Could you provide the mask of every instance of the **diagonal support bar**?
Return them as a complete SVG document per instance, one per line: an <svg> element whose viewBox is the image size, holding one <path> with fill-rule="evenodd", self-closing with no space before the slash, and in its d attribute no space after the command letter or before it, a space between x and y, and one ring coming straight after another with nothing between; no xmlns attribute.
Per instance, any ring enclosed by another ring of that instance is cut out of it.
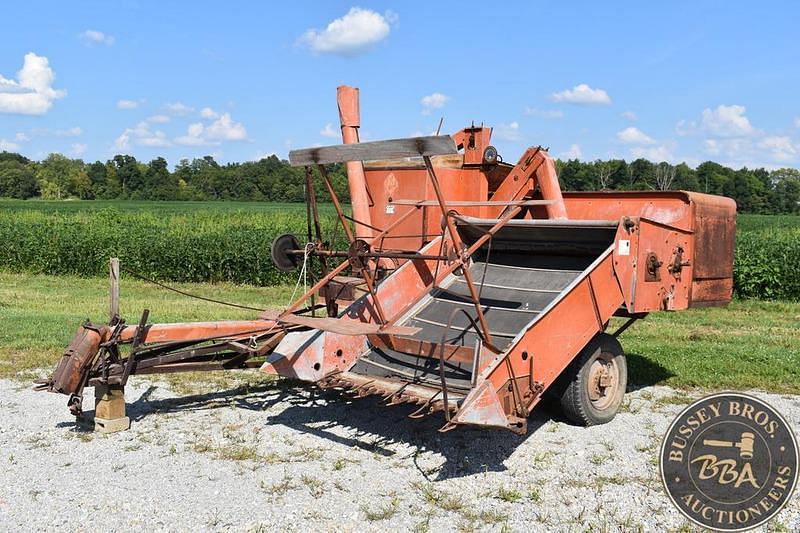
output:
<svg viewBox="0 0 800 533"><path fill-rule="evenodd" d="M453 244L459 254L456 262L461 264L465 280L477 314L479 322L483 331L485 341L487 345L493 345L490 329L480 305L480 299L466 261L470 255L462 254L463 246L462 242L455 226L451 218L437 178L430 159L427 155L423 157L427 172L433 186L435 194Z"/></svg>

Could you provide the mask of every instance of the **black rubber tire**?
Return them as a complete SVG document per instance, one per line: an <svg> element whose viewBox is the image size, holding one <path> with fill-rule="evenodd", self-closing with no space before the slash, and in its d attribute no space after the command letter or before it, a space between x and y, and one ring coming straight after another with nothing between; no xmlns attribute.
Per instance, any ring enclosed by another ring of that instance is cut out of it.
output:
<svg viewBox="0 0 800 533"><path fill-rule="evenodd" d="M607 423L615 417L622 402L627 384L627 366L623 348L616 338L606 333L598 333L575 358L560 377L561 385L558 390L560 394L560 403L563 413L569 420L578 425L589 426ZM616 365L618 377L616 388L608 404L599 410L589 397L589 377L592 364L600 357L613 359Z"/></svg>

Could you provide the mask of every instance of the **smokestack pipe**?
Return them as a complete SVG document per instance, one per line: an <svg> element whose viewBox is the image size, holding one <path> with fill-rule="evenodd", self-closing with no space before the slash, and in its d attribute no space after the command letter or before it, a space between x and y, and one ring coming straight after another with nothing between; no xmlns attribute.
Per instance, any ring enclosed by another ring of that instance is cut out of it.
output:
<svg viewBox="0 0 800 533"><path fill-rule="evenodd" d="M343 144L360 143L358 131L360 124L359 89L347 86L338 86L337 91L337 100ZM362 161L348 161L346 165L351 202L353 218L367 224L371 224L370 208L363 165ZM369 228L359 224L355 224L355 234L357 238L366 239L372 237L372 232Z"/></svg>

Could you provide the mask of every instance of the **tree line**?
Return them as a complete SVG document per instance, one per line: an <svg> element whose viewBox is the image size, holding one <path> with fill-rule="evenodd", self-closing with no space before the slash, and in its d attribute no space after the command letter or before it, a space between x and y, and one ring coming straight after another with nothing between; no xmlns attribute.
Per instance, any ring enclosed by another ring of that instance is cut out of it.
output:
<svg viewBox="0 0 800 533"><path fill-rule="evenodd" d="M191 160L183 159L171 172L165 159L160 157L144 163L129 155L117 155L106 161L87 162L52 153L43 161L33 161L17 153L1 152L0 157L0 197L57 199L184 200L238 200L280 202L304 202L304 171L273 155L256 162L218 164L211 156ZM556 161L562 189L580 191L607 190L661 190L680 189L727 196L736 200L740 213L783 213L800 214L800 171L790 168L773 170L741 168L737 170L709 161L692 168L685 164L653 163L645 159L596 161L589 162L574 160ZM347 179L344 165L330 165L329 172L336 191L344 201L348 199Z"/></svg>

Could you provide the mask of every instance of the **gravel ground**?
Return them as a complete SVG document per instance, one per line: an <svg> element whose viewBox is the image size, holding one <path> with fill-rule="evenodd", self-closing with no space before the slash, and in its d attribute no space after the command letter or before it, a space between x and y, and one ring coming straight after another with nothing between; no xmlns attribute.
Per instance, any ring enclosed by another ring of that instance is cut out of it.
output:
<svg viewBox="0 0 800 533"><path fill-rule="evenodd" d="M664 495L657 469L658 447L668 424L691 397L665 387L648 387L628 394L623 410L611 424L592 428L573 427L542 407L531 418L527 436L466 428L440 435L441 413L420 421L409 420L407 407L381 407L375 398L351 399L343 394L302 389L286 382L241 386L209 395L177 396L165 383L134 378L127 390L132 429L115 435L102 435L77 429L65 408L65 397L31 391L27 384L0 380L3 414L0 429L0 530L315 530L343 531L428 530L658 530L687 528L686 522ZM800 424L800 397L754 393L772 403L797 429ZM796 496L777 518L785 529L800 530L800 505Z"/></svg>

